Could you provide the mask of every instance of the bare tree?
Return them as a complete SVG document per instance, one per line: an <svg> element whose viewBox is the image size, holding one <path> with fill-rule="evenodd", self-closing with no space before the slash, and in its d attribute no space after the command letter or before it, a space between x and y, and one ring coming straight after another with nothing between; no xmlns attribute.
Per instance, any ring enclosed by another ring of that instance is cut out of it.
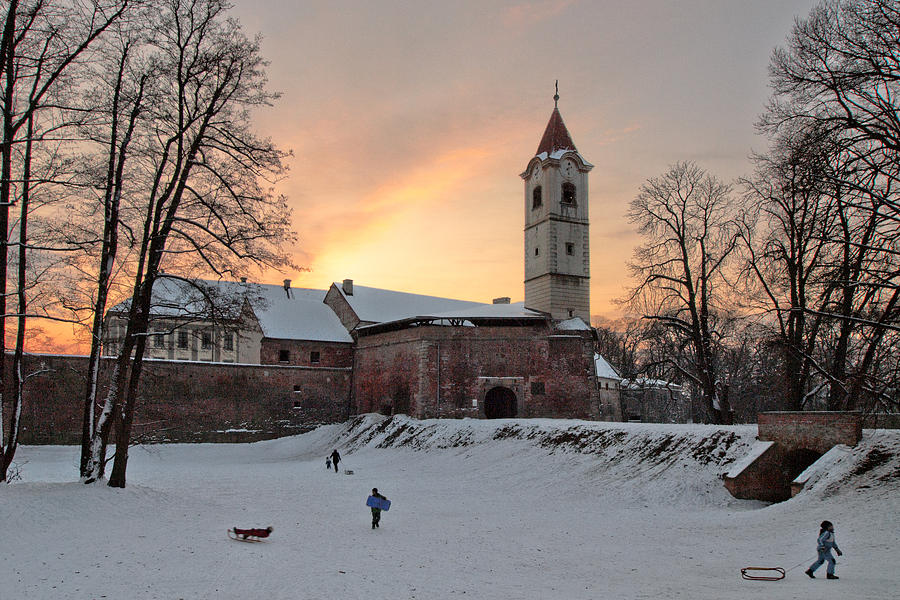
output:
<svg viewBox="0 0 900 600"><path fill-rule="evenodd" d="M158 76L153 78L151 93L155 99L143 119L141 163L144 171L143 219L136 231L137 246L132 289L128 306L127 329L112 372L110 386L94 429L84 480L89 483L103 476L109 432L115 423L116 449L109 486L125 486L129 444L151 315L154 283L180 270L232 276L247 269L247 263L279 267L290 263L281 248L294 237L290 230L290 214L283 199L264 187L281 175L283 154L269 141L258 138L252 131L250 110L272 101L277 96L266 90L264 68L257 41L245 38L236 22L226 18L227 5L219 0L169 0L159 4L148 42Z"/></svg>
<svg viewBox="0 0 900 600"><path fill-rule="evenodd" d="M812 314L809 309L822 310L830 304L836 287L827 283L830 260L830 242L837 233L838 212L836 196L839 192L828 177L831 155L827 135L801 130L784 132L774 141L770 154L755 157L757 168L754 176L744 180L746 207L741 217L739 232L744 259L743 272L747 286L739 297L744 309L762 317L762 324L769 329L767 341L783 355L785 409L802 410L818 393L817 377L824 368L817 352L823 325L822 317Z"/></svg>
<svg viewBox="0 0 900 600"><path fill-rule="evenodd" d="M900 44L900 8L894 0L827 0L815 8L806 19L797 21L786 46L775 50L770 67L773 96L759 126L775 140L774 163L789 164L777 155L777 146L793 132L804 132L808 139L828 139L827 167L819 170L816 186L827 193L818 200L818 210L828 210L833 227L810 239L825 250L820 256L821 280L814 282L820 302L792 306L818 327L807 340L805 359L814 366L828 387L828 409L861 408L879 395L877 382L885 380L885 374L873 369L889 364L875 359L893 331L900 330L900 261L900 238L897 226L900 222L900 99L900 62L896 51Z"/></svg>
<svg viewBox="0 0 900 600"><path fill-rule="evenodd" d="M48 0L33 0L26 2L12 0L4 6L2 39L0 43L0 119L2 123L2 138L0 142L0 480L4 480L16 450L21 409L21 384L24 378L21 368L28 300L25 293L27 265L27 217L30 211L29 196L36 182L31 173L36 142L35 133L43 130L38 122L48 114L59 111L59 91L70 84L66 76L76 68L79 60L111 24L120 18L129 6L129 0L107 0L83 4ZM17 282L17 319L14 397L7 436L3 430L3 395L5 366L10 247L18 246L17 268L13 272ZM17 232L11 234L10 209L17 202L21 202Z"/></svg>
<svg viewBox="0 0 900 600"><path fill-rule="evenodd" d="M723 272L737 242L729 187L692 163L678 163L661 176L647 181L631 204L629 217L644 238L644 243L636 249L631 269L638 282L628 298L632 308L647 320L656 323L671 334L679 351L663 358L682 376L689 380L700 390L703 404L710 420L725 424L731 420L731 412L723 393L718 362L718 349L723 341L717 328L718 302L726 292Z"/></svg>
<svg viewBox="0 0 900 600"><path fill-rule="evenodd" d="M119 248L120 213L126 176L125 166L129 161L132 142L147 100L145 92L154 70L143 65L135 68L132 54L141 34L131 26L120 33L115 42L107 47L106 57L111 60L100 62L101 66L110 66L113 74L105 88L109 101L104 110L99 106L92 112L107 115L91 128L97 133L92 137L105 148L105 173L100 191L103 213L102 232L90 311L92 315L90 334L91 343L86 378L82 428L81 477L89 477L88 466L91 455L90 443L95 434L98 385L101 349L104 336L104 318L116 268L116 260ZM98 79L104 80L103 73L98 73Z"/></svg>

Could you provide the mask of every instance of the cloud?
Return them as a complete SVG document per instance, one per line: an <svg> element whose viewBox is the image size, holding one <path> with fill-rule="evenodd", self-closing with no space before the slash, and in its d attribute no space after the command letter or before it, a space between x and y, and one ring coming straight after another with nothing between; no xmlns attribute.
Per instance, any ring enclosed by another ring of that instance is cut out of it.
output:
<svg viewBox="0 0 900 600"><path fill-rule="evenodd" d="M607 129L602 132L598 139L597 146L604 146L621 142L631 134L640 131L644 126L635 123L621 128Z"/></svg>

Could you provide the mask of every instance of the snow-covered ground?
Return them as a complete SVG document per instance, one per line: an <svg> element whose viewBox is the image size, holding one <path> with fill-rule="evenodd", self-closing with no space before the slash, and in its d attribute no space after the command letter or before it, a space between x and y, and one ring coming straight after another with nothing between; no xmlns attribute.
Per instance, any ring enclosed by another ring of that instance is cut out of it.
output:
<svg viewBox="0 0 900 600"><path fill-rule="evenodd" d="M371 416L294 437L251 444L160 445L132 449L126 490L77 484L77 447L22 447L17 455L22 480L0 488L0 599L246 599L457 598L490 599L728 599L835 598L896 599L900 589L897 561L900 532L900 431L866 430L864 440L790 501L773 505L733 499L722 486L721 476L752 447L756 426L731 427L616 424L548 420L424 421ZM837 560L840 580L808 579L802 572L815 556L815 538L820 520L833 520L844 557ZM372 530L365 498L374 486L394 502L378 530ZM782 582L742 581L739 569L746 566L780 566L791 570ZM275 526L269 541L253 544L228 540L226 528ZM336 446L345 457L340 475L325 469L325 457Z"/></svg>

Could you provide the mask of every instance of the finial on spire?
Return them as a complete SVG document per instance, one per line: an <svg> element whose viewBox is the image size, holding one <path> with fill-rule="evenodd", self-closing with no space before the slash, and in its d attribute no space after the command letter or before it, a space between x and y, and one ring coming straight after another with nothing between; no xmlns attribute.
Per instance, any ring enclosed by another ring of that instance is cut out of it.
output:
<svg viewBox="0 0 900 600"><path fill-rule="evenodd" d="M554 108L558 108L558 102L559 98L558 89L558 80L556 80L555 85L555 94L553 98L554 98Z"/></svg>

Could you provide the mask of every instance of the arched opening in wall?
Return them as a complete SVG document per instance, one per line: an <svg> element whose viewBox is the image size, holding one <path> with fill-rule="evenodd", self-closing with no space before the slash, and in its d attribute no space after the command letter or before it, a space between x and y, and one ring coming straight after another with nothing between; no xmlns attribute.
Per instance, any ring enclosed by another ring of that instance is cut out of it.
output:
<svg viewBox="0 0 900 600"><path fill-rule="evenodd" d="M500 418L511 418L517 416L517 399L515 393L507 387L497 386L488 391L485 397L484 404L484 409L485 417L489 419Z"/></svg>
<svg viewBox="0 0 900 600"><path fill-rule="evenodd" d="M787 488L790 488L790 483L808 467L821 457L821 454L812 450L804 448L800 448L788 452L785 456L782 462L782 471L786 479Z"/></svg>

